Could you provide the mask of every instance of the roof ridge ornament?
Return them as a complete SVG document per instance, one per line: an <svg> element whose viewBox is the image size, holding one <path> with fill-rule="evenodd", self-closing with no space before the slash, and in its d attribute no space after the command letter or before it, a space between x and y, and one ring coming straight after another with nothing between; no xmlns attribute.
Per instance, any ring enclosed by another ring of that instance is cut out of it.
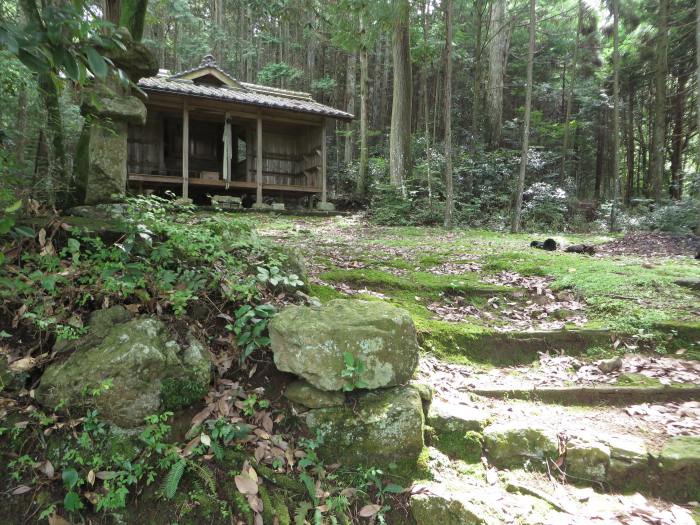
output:
<svg viewBox="0 0 700 525"><path fill-rule="evenodd" d="M213 55L212 54L208 54L203 57L201 62L200 63L200 67L212 66L215 67L217 65Z"/></svg>

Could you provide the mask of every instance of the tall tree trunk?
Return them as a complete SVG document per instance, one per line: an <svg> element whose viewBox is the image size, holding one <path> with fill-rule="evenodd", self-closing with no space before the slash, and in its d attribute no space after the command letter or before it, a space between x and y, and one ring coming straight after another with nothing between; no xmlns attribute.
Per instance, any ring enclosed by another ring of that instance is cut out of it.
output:
<svg viewBox="0 0 700 525"><path fill-rule="evenodd" d="M368 61L367 42L366 27L366 6L363 6L360 16L360 124L360 157L358 171L357 192L359 197L362 198L366 195L368 164Z"/></svg>
<svg viewBox="0 0 700 525"><path fill-rule="evenodd" d="M356 63L357 59L356 54L352 53L348 55L346 74L346 108L347 112L354 115L355 111L356 79ZM351 164L353 159L355 137L354 136L354 127L351 121L346 127L347 134L344 143L344 161L346 165Z"/></svg>
<svg viewBox="0 0 700 525"><path fill-rule="evenodd" d="M129 29L132 37L135 41L141 41L143 34L145 18L147 10L148 0L121 0L120 25Z"/></svg>
<svg viewBox="0 0 700 525"><path fill-rule="evenodd" d="M681 67L677 81L677 87L673 102L673 117L674 121L672 138L671 169L671 174L670 197L676 200L680 200L682 196L682 188L683 184L682 175L682 160L684 145L684 113L686 82L688 77L685 67Z"/></svg>
<svg viewBox="0 0 700 525"><path fill-rule="evenodd" d="M503 95L504 80L509 44L509 23L506 19L506 0L492 0L491 15L489 30L489 60L488 83L486 97L486 107L488 115L487 130L487 142L490 148L494 149L500 146L502 129Z"/></svg>
<svg viewBox="0 0 700 525"><path fill-rule="evenodd" d="M529 40L527 70L527 81L522 143L521 157L519 173L515 197L515 203L512 220L511 229L512 233L519 233L521 225L521 213L526 172L528 160L529 140L531 106L533 86L533 71L536 31L536 0L530 0Z"/></svg>
<svg viewBox="0 0 700 525"><path fill-rule="evenodd" d="M17 103L16 136L16 153L15 158L18 166L22 169L25 159L25 150L27 146L28 139L27 134L27 87L25 83L21 82L18 88Z"/></svg>
<svg viewBox="0 0 700 525"><path fill-rule="evenodd" d="M560 181L563 183L566 177L566 165L569 147L570 123L575 86L576 82L577 68L579 50L580 36L582 28L583 12L583 5L582 0L578 0L578 12L577 31L575 41L573 60L571 71L571 78L569 84L568 92L566 96L566 106L564 122L564 132L562 148L562 155L561 174Z"/></svg>
<svg viewBox="0 0 700 525"><path fill-rule="evenodd" d="M475 37L474 60L474 75L473 91L472 110L471 131L473 135L477 135L480 129L483 100L482 87L482 64L483 48L482 35L483 19L485 0L475 0L474 9L474 25Z"/></svg>
<svg viewBox="0 0 700 525"><path fill-rule="evenodd" d="M668 14L670 0L659 0L658 27L656 41L656 56L654 114L649 181L652 198L657 202L661 200L664 175L665 161L666 129L666 84L668 72Z"/></svg>
<svg viewBox="0 0 700 525"><path fill-rule="evenodd" d="M446 196L444 224L445 228L452 228L453 224L453 208L454 204L453 185L452 162L452 130L451 123L452 101L452 62L453 0L446 0L445 9L445 32L446 36L445 49L445 61L444 70L445 74L444 103L444 122L445 128L444 132L445 152L445 174Z"/></svg>
<svg viewBox="0 0 700 525"><path fill-rule="evenodd" d="M697 132L700 137L700 0L696 0L696 59L697 63L696 80L697 85L696 90L696 106ZM697 141L697 146L696 171L700 171L700 138ZM700 235L700 221L699 219L695 229L696 234ZM700 194L694 196L698 202L700 206Z"/></svg>
<svg viewBox="0 0 700 525"><path fill-rule="evenodd" d="M412 78L410 48L410 30L409 25L410 5L409 0L394 0L393 64L394 68L392 109L390 136L390 180L393 185L401 190L402 194L406 197L406 189L405 182L411 168L411 150L412 84Z"/></svg>
<svg viewBox="0 0 700 525"><path fill-rule="evenodd" d="M224 30L224 13L223 0L213 0L212 4L214 32L214 40L212 44L212 51L216 61L220 65L224 65L223 49L222 42L222 37Z"/></svg>
<svg viewBox="0 0 700 525"><path fill-rule="evenodd" d="M601 198L601 192L603 180L603 170L605 162L605 146L606 142L605 137L606 118L607 114L607 107L601 106L598 112L598 121L596 143L595 179L594 184L594 200L599 201Z"/></svg>
<svg viewBox="0 0 700 525"><path fill-rule="evenodd" d="M632 81L628 81L628 101L626 115L625 135L626 153L626 161L627 173L625 197L625 203L628 207L634 194L635 166L635 162L634 158L635 154L634 135L634 90Z"/></svg>
<svg viewBox="0 0 700 525"><path fill-rule="evenodd" d="M432 211L432 149L432 138L430 134L430 106L429 95L427 87L428 65L428 60L423 69L425 85L422 89L424 113L424 130L426 145L426 173L428 197L428 206ZM428 2L424 2L423 39L424 45L427 50L428 44L429 29L427 21L427 14Z"/></svg>
<svg viewBox="0 0 700 525"><path fill-rule="evenodd" d="M619 116L620 100L619 77L620 64L619 43L619 0L611 0L613 13L613 111L612 170L612 204L611 208L609 228L611 232L615 231L619 191L619 138L620 132L619 128L620 120Z"/></svg>
<svg viewBox="0 0 700 525"><path fill-rule="evenodd" d="M47 126L51 136L52 150L52 165L50 170L53 180L51 185L55 188L65 189L68 183L67 176L66 152L64 140L64 133L62 117L60 110L60 95L57 85L46 72L38 75L39 90L42 96L46 110L47 120ZM21 5L26 19L37 27L46 29L45 25L36 0L22 0Z"/></svg>
<svg viewBox="0 0 700 525"><path fill-rule="evenodd" d="M418 127L426 128L426 124L429 120L428 99L428 76L431 65L430 61L426 59L420 69L420 80L419 99L420 117L417 123ZM428 12L429 0L423 0L422 11L422 35L424 48L428 49L428 34L429 30L428 23Z"/></svg>

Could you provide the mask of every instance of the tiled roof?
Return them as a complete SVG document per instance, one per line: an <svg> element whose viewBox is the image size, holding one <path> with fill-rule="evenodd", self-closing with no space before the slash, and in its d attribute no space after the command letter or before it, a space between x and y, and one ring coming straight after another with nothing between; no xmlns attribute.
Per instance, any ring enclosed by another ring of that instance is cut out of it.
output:
<svg viewBox="0 0 700 525"><path fill-rule="evenodd" d="M350 120L354 118L351 114L314 101L309 94L236 81L214 63L211 57L207 56L198 67L169 76L160 74L155 77L142 78L137 85L145 91L172 93L223 101L228 101L240 104L327 116L344 120ZM234 81L239 88L225 85L217 86L202 84L196 84L192 81L181 78L186 75L190 75L201 69L214 68L222 74Z"/></svg>

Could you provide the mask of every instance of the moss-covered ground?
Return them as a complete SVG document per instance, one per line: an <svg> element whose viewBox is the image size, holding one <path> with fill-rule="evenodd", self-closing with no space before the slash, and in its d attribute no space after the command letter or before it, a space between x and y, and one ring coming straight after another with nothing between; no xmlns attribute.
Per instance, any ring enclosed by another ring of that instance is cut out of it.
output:
<svg viewBox="0 0 700 525"><path fill-rule="evenodd" d="M307 259L313 280L311 292L322 301L351 295L369 299L382 298L407 309L413 315L424 349L457 362L493 360L493 347L513 347L513 352L526 351L524 356L510 354L504 361L522 362L546 347L565 346L577 353L587 352L593 356L610 355L612 338L604 330L634 339L635 345L654 349L662 353L682 348L686 357L700 358L700 312L697 293L676 284L675 280L700 278L700 263L689 257L612 256L604 255L590 256L532 249L529 242L547 235L513 234L461 229L448 232L440 228L418 227L380 227L369 225L353 217L299 218L266 214L247 217L256 222L264 235L298 248ZM502 297L522 304L532 298L512 287L488 283L483 280L503 272L516 272L521 275L546 277L552 292L569 291L585 304L586 330L582 336L578 333L524 337L533 344L523 343L522 334L498 331L501 321L484 318L471 318L455 322L444 321L427 307L432 303L456 299L480 311L488 310L490 297ZM561 244L583 243L597 245L613 240L606 235L554 235ZM444 272L443 267L468 268L469 263L477 266L462 272Z"/></svg>

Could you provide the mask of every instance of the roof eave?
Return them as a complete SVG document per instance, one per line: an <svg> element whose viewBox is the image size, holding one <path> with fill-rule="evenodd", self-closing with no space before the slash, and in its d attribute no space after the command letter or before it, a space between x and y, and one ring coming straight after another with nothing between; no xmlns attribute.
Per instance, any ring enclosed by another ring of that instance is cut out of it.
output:
<svg viewBox="0 0 700 525"><path fill-rule="evenodd" d="M343 114L334 114L296 108L281 108L268 104L237 101L197 94L195 93L185 93L177 90L150 86L140 86L138 87L146 93L152 92L155 93L161 93L186 97L216 101L221 103L244 106L265 108L273 110L313 115L349 122L355 119L354 115L330 108Z"/></svg>

